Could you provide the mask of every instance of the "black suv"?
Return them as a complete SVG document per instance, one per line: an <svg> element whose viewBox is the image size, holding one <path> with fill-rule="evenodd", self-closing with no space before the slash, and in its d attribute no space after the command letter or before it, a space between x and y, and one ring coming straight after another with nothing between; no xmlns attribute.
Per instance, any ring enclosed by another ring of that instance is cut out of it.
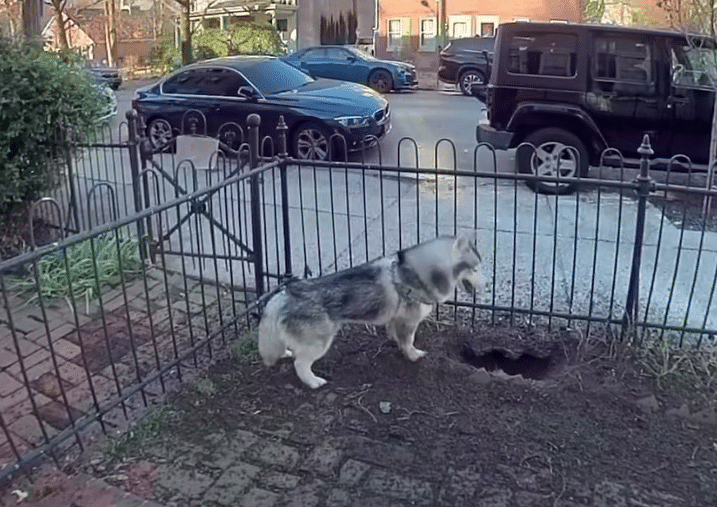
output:
<svg viewBox="0 0 717 507"><path fill-rule="evenodd" d="M490 74L490 63L492 59L495 39L491 37L474 37L470 38L456 39L450 42L440 53L438 77L441 81L452 84L458 84L462 92L466 95L472 95L472 85L485 85ZM475 93L480 93L484 88L478 87Z"/></svg>
<svg viewBox="0 0 717 507"><path fill-rule="evenodd" d="M527 141L538 149L519 149L516 155L517 168L519 172L555 176L568 177L587 176L588 166L599 164L604 149L617 148L626 157L638 158L637 150L645 133L649 134L656 157L665 159L677 154L687 155L696 164L708 163L711 126L715 94L715 40L676 32L595 25L516 22L499 25L494 60L487 93L487 119L479 123L476 134L479 142L488 142L498 149L512 149ZM535 190L548 193L568 193L574 190L574 185L532 181L529 186Z"/></svg>

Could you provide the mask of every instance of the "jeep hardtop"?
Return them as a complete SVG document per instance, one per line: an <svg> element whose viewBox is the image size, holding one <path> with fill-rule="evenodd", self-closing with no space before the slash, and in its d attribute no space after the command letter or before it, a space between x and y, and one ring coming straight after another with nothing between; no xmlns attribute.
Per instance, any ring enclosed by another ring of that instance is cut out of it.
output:
<svg viewBox="0 0 717 507"><path fill-rule="evenodd" d="M635 157L644 135L648 133L656 158L668 158L681 153L700 165L708 162L710 137L717 78L714 38L669 31L587 24L516 22L499 25L493 63L487 94L487 119L479 121L476 134L478 142L486 142L498 149L516 148L523 143L531 143L536 149L520 147L516 155L517 170L521 172L564 177L587 176L588 166L600 164L601 154L608 148L616 148L626 157ZM528 182L534 190L551 193L569 193L575 189L574 183Z"/></svg>

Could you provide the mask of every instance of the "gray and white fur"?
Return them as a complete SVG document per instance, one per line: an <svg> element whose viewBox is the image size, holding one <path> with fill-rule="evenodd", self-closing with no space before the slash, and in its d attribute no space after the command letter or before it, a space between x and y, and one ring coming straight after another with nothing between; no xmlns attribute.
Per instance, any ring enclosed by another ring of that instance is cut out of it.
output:
<svg viewBox="0 0 717 507"><path fill-rule="evenodd" d="M459 286L470 292L480 289L483 282L480 256L473 242L465 236L452 237L440 237L370 262L332 274L312 279L291 282L267 302L259 327L258 349L265 364L272 367L280 358L293 356L295 369L300 379L311 388L321 387L327 381L311 372L313 363L325 355L342 323L361 323L386 326L387 332L409 360L415 361L424 356L425 352L414 347L414 336L419 323L428 315L435 304L445 302Z"/></svg>

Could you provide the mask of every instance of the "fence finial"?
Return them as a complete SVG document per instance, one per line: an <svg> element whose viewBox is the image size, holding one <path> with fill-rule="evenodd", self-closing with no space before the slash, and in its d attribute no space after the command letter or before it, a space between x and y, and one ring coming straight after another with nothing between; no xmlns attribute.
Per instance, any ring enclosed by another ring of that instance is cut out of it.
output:
<svg viewBox="0 0 717 507"><path fill-rule="evenodd" d="M276 129L279 133L279 156L284 157L288 156L287 149L287 133L288 127L285 122L283 115L280 115Z"/></svg>
<svg viewBox="0 0 717 507"><path fill-rule="evenodd" d="M648 134L644 134L642 142L637 151L643 158L648 157L654 155L653 149L651 148L650 139Z"/></svg>

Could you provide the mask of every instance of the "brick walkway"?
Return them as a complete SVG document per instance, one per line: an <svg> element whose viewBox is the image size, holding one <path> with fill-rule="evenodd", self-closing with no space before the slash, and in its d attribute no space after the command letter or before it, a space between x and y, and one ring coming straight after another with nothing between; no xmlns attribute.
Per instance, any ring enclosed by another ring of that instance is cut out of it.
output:
<svg viewBox="0 0 717 507"><path fill-rule="evenodd" d="M14 298L10 300L17 347L10 328L6 310L0 307L0 411L19 453L25 453L43 440L43 434L32 408L30 393L37 407L37 413L49 438L71 424L70 415L75 420L94 408L95 404L90 387L91 382L99 405L116 396L118 382L121 389L137 383L137 372L143 375L157 368L157 355L162 363L173 358L175 341L180 354L190 341L203 338L218 321L217 287L205 285L203 290L199 282L184 279L174 275L168 275L169 295L165 289L164 272L155 267L147 272L147 292L143 280L136 280L126 285L126 299L121 287L104 293L102 300L104 315L103 319L96 300L87 307L82 299L77 299L79 317L77 322L66 301L52 301L46 307L47 327L38 304L26 304ZM16 459L4 433L0 430L0 469ZM17 348L20 353L30 386L29 390L25 387ZM231 310L223 292L223 315L231 315ZM86 370L81 351L78 333L82 336L85 352ZM70 410L68 414L60 387L61 382ZM51 358L51 346L55 354L57 369ZM136 349L136 357L131 353L133 342ZM206 320L202 308L207 308ZM170 324L169 304L172 308Z"/></svg>
<svg viewBox="0 0 717 507"><path fill-rule="evenodd" d="M256 431L239 430L208 434L202 444L172 443L150 445L144 449L145 460L117 470L105 479L119 483L133 482L133 469L151 470L152 488L162 504L168 507L198 506L257 507L405 507L409 506L494 507L584 506L597 507L637 506L646 507L678 507L684 505L682 499L666 494L612 481L599 481L593 488L568 480L560 499L541 491L540 484L545 482L546 470L533 472L525 467L509 467L498 464L490 470L456 469L437 470L422 468L410 446L377 441L359 436L324 439L312 445L297 441L292 430L288 427L273 434ZM498 486L511 482L514 487Z"/></svg>

